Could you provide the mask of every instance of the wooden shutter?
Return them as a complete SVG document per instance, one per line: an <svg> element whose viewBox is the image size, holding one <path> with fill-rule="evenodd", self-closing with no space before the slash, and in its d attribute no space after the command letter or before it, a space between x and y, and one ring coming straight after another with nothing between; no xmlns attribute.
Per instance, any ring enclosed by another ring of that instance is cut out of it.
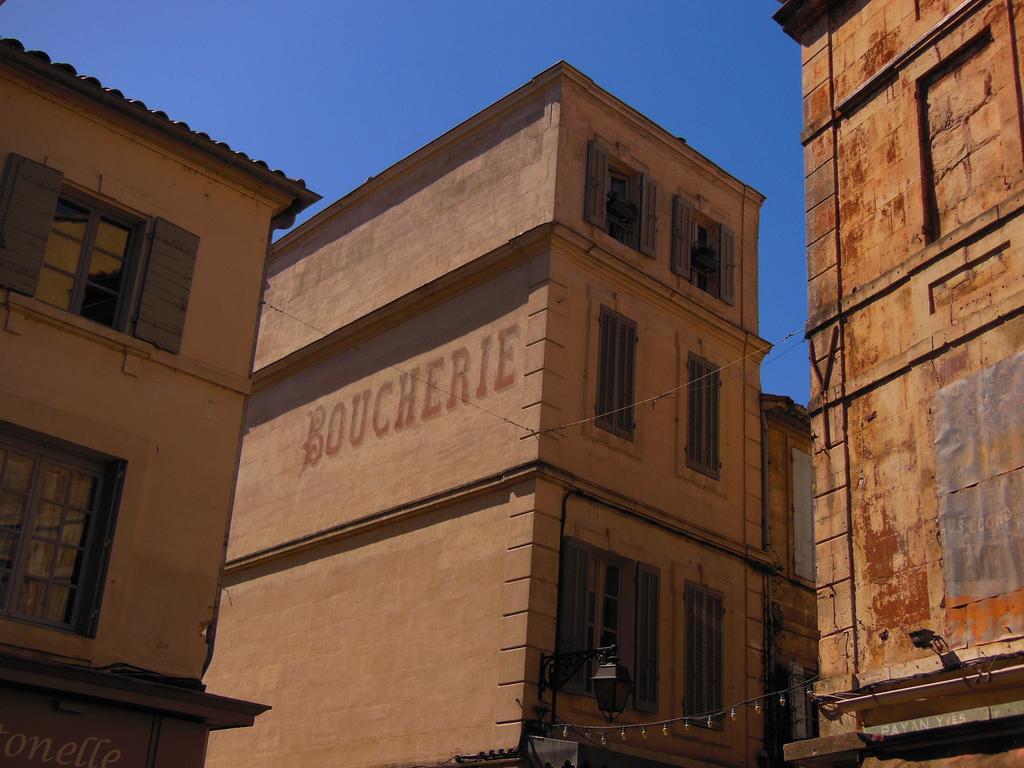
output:
<svg viewBox="0 0 1024 768"><path fill-rule="evenodd" d="M684 593L684 605L686 646L685 653L685 691L684 710L686 715L698 717L710 715L720 720L722 707L723 658L723 638L722 634L723 612L722 598L720 594L694 584L687 584Z"/></svg>
<svg viewBox="0 0 1024 768"><path fill-rule="evenodd" d="M720 227L720 267L721 271L720 290L720 298L732 306L735 302L734 293L735 271L734 243L735 239L733 231L722 223Z"/></svg>
<svg viewBox="0 0 1024 768"><path fill-rule="evenodd" d="M640 227L639 250L649 257L656 257L657 233L657 183L645 174L641 174L640 179L641 196L640 215Z"/></svg>
<svg viewBox="0 0 1024 768"><path fill-rule="evenodd" d="M587 174L585 196L585 217L587 221L603 229L606 227L606 217L608 170L608 154L598 142L591 140L588 147L588 153Z"/></svg>
<svg viewBox="0 0 1024 768"><path fill-rule="evenodd" d="M659 598L660 574L656 568L639 562L637 566L636 630L635 705L637 709L654 713L658 710L659 638Z"/></svg>
<svg viewBox="0 0 1024 768"><path fill-rule="evenodd" d="M672 250L671 259L671 269L677 274L688 280L691 278L692 225L693 217L693 208L691 203L684 197L677 195L673 198Z"/></svg>
<svg viewBox="0 0 1024 768"><path fill-rule="evenodd" d="M635 326L631 323L624 321L619 321L622 353L620 361L621 380L622 384L619 393L619 401L615 407L620 409L617 414L617 426L622 432L631 436L634 429L634 411L633 404L635 397L635 355L637 335Z"/></svg>
<svg viewBox="0 0 1024 768"><path fill-rule="evenodd" d="M177 353L180 349L199 240L198 237L163 219L157 219L155 223L144 285L142 291L135 333L137 337L151 342L162 349Z"/></svg>
<svg viewBox="0 0 1024 768"><path fill-rule="evenodd" d="M612 410L615 355L615 343L617 335L617 318L602 309L599 319L599 338L598 361L597 392L595 406L597 417L597 423L607 426L612 426L612 417L608 414Z"/></svg>
<svg viewBox="0 0 1024 768"><path fill-rule="evenodd" d="M11 152L8 156L0 196L0 285L30 296L35 293L63 177L61 172Z"/></svg>
<svg viewBox="0 0 1024 768"><path fill-rule="evenodd" d="M705 362L705 372L707 376L705 380L709 386L706 395L707 416L706 417L708 446L706 467L717 478L719 471L720 460L719 445L719 430L720 410L719 406L720 388L720 378L719 371L713 368L709 363Z"/></svg>
<svg viewBox="0 0 1024 768"><path fill-rule="evenodd" d="M587 599L590 556L586 544L565 537L562 542L563 551L562 574L562 582L559 586L560 616L560 625L558 629L559 651L565 653L589 649L592 641L587 637ZM584 669L565 687L578 693L584 692L586 685L586 669Z"/></svg>
<svg viewBox="0 0 1024 768"><path fill-rule="evenodd" d="M598 360L597 394L595 402L596 423L630 439L634 429L634 409L632 405L635 395L635 366L637 335L635 323L602 307L600 318L600 328Z"/></svg>

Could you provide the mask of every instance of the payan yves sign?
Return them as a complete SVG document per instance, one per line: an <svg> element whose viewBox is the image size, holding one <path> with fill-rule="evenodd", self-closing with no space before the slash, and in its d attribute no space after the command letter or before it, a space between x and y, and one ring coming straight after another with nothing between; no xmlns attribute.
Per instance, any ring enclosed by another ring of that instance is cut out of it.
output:
<svg viewBox="0 0 1024 768"><path fill-rule="evenodd" d="M308 414L309 424L307 437L301 447L304 454L303 467L314 466L345 451L358 449L369 440L376 440L408 429L418 422L437 418L471 402L483 400L491 393L507 390L515 381L514 351L520 334L519 324L512 324L496 333L484 336L475 350L461 345L439 353L425 362L411 367L401 366L405 372L384 380L375 386L350 392L343 390L325 404L316 405Z"/></svg>

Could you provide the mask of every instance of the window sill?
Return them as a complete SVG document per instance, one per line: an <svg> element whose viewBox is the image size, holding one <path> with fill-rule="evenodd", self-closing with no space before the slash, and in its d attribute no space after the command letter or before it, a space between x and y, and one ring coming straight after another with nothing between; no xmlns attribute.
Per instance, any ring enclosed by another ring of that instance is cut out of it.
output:
<svg viewBox="0 0 1024 768"><path fill-rule="evenodd" d="M60 329L107 348L124 354L125 360L122 370L127 374L137 376L141 362L150 361L246 396L251 390L250 378L241 378L231 373L182 356L160 350L152 344L129 335L60 309L38 299L0 288L0 305L8 308L3 330L19 335L23 332L25 318Z"/></svg>

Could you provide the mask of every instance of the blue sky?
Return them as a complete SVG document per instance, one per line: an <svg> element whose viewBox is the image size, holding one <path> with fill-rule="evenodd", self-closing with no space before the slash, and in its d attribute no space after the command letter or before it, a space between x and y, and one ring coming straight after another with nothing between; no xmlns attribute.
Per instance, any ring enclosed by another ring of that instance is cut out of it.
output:
<svg viewBox="0 0 1024 768"><path fill-rule="evenodd" d="M14 37L168 114L306 181L326 199L314 212L564 58L602 86L687 141L718 164L767 195L760 229L761 335L772 342L802 328L806 314L799 49L770 18L778 0L677 0L568 2L527 0L500 3L481 0L378 0L372 3L318 0L177 0L173 2L114 0L88 4L61 0L8 0L0 6L0 36ZM762 372L763 389L806 402L808 386L807 356L799 334L778 345Z"/></svg>

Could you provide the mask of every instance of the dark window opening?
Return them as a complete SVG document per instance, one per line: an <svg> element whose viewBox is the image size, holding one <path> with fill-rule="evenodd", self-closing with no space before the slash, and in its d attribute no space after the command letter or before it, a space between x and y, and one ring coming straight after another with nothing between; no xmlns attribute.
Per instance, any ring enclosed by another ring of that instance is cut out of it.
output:
<svg viewBox="0 0 1024 768"><path fill-rule="evenodd" d="M658 708L659 571L651 566L626 559L567 537L563 542L563 559L559 589L559 647L562 652L581 651L616 644L621 663L628 668L635 682L633 705L636 709L652 712ZM564 687L568 692L581 694L591 692L590 677L596 672L594 665L587 665Z"/></svg>
<svg viewBox="0 0 1024 768"><path fill-rule="evenodd" d="M96 206L62 195L58 200L44 254L35 296L50 304L107 326L121 330L127 323L127 287L126 273L131 266L138 224L116 216Z"/></svg>

